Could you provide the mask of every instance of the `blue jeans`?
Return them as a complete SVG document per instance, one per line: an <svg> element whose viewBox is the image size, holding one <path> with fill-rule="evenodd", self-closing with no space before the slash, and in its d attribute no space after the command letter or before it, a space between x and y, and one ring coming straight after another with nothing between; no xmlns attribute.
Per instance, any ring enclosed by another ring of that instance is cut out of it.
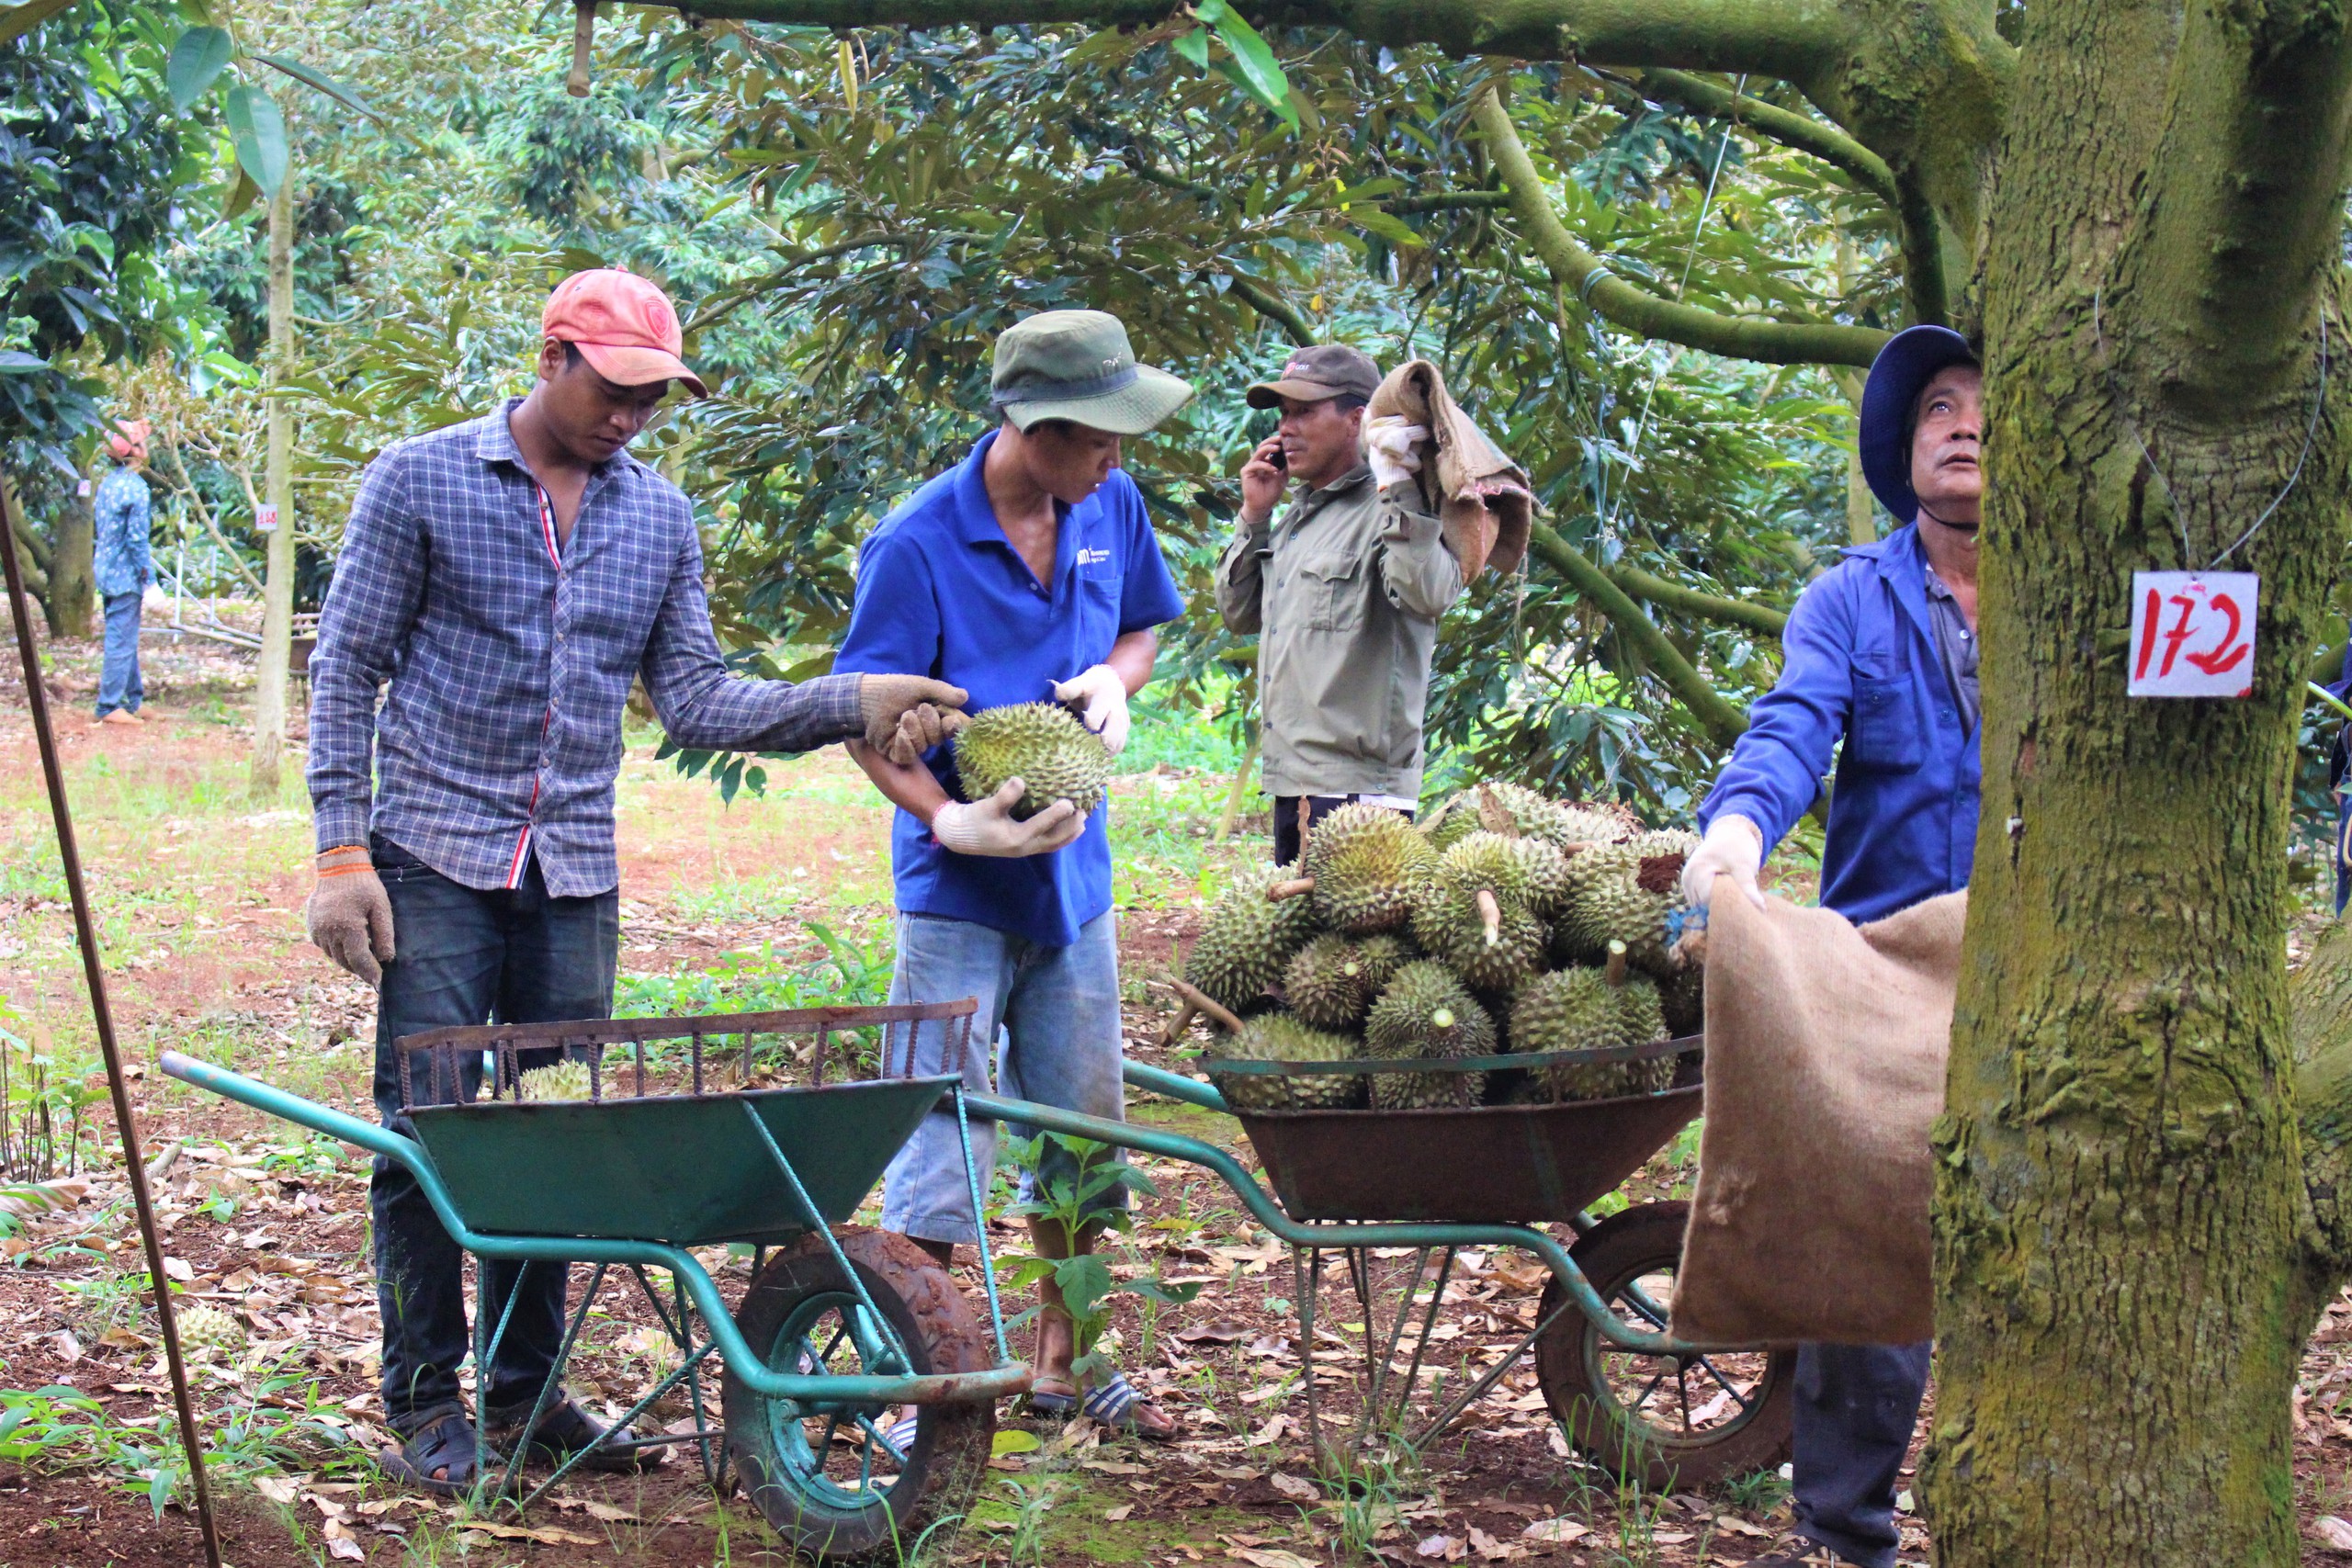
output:
<svg viewBox="0 0 2352 1568"><path fill-rule="evenodd" d="M1048 946L972 921L919 914L901 914L890 1001L925 1003L978 998L962 1076L972 1090L988 1091L989 1045L996 1042L996 1078L1003 1095L1113 1120L1124 1120L1123 1046L1114 912L1106 912L1084 926L1069 947ZM928 1117L887 1168L882 1225L887 1229L931 1242L972 1244L978 1237L956 1120L951 1108ZM1048 1139L1035 1171L1023 1171L1020 1193L1024 1201L1078 1178L1076 1162L1067 1150ZM949 1073L945 1032L932 1025L920 1032L914 1053L917 1073ZM977 1120L970 1124L973 1156L984 1193L995 1169L995 1124ZM1114 1187L1091 1205L1096 1213L1125 1205L1125 1187ZM1014 1137L1034 1137L1035 1128L1012 1124Z"/></svg>
<svg viewBox="0 0 2352 1568"><path fill-rule="evenodd" d="M395 958L383 965L373 1095L383 1124L407 1134L395 1040L432 1029L492 1021L521 1023L610 1017L618 947L617 890L575 899L549 897L536 860L517 889L475 890L445 877L379 835L370 846L393 913ZM460 1254L407 1168L379 1156L373 1164L370 1195L383 1342L381 1395L388 1424L404 1438L460 1404L458 1370L470 1350ZM486 1377L477 1371L477 1394L492 1412L536 1400L560 1349L569 1271L564 1266L499 1261L487 1264L487 1310L492 1327L510 1295L515 1302L493 1366ZM469 1101L480 1089L481 1055L473 1052L462 1063L460 1098ZM560 1059L553 1047L518 1055L525 1069ZM419 1104L435 1090L422 1060L412 1082Z"/></svg>
<svg viewBox="0 0 2352 1568"><path fill-rule="evenodd" d="M1895 1347L1805 1344L1800 1347L1794 1388L1793 1505L1798 1531L1860 1568L1893 1568L1900 1539L1894 1520L1897 1484L1929 1373L1931 1344Z"/></svg>
<svg viewBox="0 0 2352 1568"><path fill-rule="evenodd" d="M135 592L104 596L104 652L96 713L100 719L118 708L136 713L143 705L143 687L138 660L141 593Z"/></svg>

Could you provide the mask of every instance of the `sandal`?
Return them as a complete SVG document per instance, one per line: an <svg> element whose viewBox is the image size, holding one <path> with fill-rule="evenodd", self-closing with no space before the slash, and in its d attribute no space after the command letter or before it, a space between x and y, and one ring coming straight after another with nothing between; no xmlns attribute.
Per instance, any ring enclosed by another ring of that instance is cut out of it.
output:
<svg viewBox="0 0 2352 1568"><path fill-rule="evenodd" d="M628 1427L605 1427L568 1396L546 1412L531 1431L525 1461L559 1466L579 1455L576 1469L619 1473L638 1473L662 1469L667 1455L661 1448L642 1449L628 1447L638 1439ZM492 1413L492 1438L510 1442L519 1439L521 1421L529 1415L529 1405L520 1405Z"/></svg>
<svg viewBox="0 0 2352 1568"><path fill-rule="evenodd" d="M377 1461L382 1471L398 1481L435 1495L454 1498L470 1494L477 1482L476 1432L461 1408L452 1405L429 1415L413 1432L405 1437L400 1448L381 1450ZM481 1457L492 1465L503 1462L503 1456L487 1449Z"/></svg>
<svg viewBox="0 0 2352 1568"><path fill-rule="evenodd" d="M1165 1430L1148 1427L1137 1418L1137 1406L1148 1407L1123 1372L1114 1371L1109 1380L1085 1392L1084 1396L1034 1391L1028 1396L1028 1409L1041 1415L1062 1416L1083 1415L1104 1427L1156 1442L1170 1442L1180 1436L1182 1428L1173 1423Z"/></svg>

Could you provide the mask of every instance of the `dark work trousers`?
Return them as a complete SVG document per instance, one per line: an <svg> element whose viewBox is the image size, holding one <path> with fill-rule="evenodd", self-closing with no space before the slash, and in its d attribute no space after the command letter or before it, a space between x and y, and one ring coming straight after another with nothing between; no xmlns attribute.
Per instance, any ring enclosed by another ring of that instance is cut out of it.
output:
<svg viewBox="0 0 2352 1568"><path fill-rule="evenodd" d="M1861 1568L1893 1568L1900 1538L1894 1521L1897 1484L1929 1374L1930 1343L1895 1347L1805 1344L1799 1348L1794 1389L1793 1508L1799 1532Z"/></svg>
<svg viewBox="0 0 2352 1568"><path fill-rule="evenodd" d="M476 890L447 878L379 835L370 849L392 910L396 957L385 965L379 998L374 1095L383 1124L407 1134L395 1040L446 1026L554 1021L610 1016L617 953L617 889L588 897L551 898L535 859L515 890ZM460 1253L406 1168L379 1156L374 1161L370 1196L383 1340L381 1393L387 1422L404 1438L450 1409L462 1409L458 1371L471 1348ZM524 1280L491 1373L477 1372L477 1394L493 1411L536 1400L561 1343L568 1270L560 1264L500 1261L486 1266L491 1329L521 1275ZM462 1065L461 1097L470 1101L480 1088L481 1056L471 1052ZM429 1064L420 1058L411 1085L418 1104L434 1092ZM552 1048L518 1055L525 1069L560 1059Z"/></svg>
<svg viewBox="0 0 2352 1568"><path fill-rule="evenodd" d="M1303 846L1304 830L1299 814L1302 801L1307 808L1306 828L1317 823L1342 806L1354 802L1359 796L1351 795L1315 796L1273 796L1272 818L1275 864L1287 867L1298 859ZM1402 812L1409 821L1414 815L1410 812Z"/></svg>

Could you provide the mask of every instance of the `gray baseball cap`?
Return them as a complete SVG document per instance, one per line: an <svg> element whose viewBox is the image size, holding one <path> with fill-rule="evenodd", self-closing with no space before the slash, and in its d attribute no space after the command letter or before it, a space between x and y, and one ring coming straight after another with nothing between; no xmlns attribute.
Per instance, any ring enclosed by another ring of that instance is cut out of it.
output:
<svg viewBox="0 0 2352 1568"><path fill-rule="evenodd" d="M1064 420L1121 435L1141 435L1170 417L1194 395L1191 385L1171 373L1136 363L1125 326L1114 315L1090 310L1065 310L1036 313L1007 329L995 342L991 402L1021 432L1045 420Z"/></svg>
<svg viewBox="0 0 2352 1568"><path fill-rule="evenodd" d="M1250 385L1245 396L1250 406L1261 409L1275 407L1284 398L1309 404L1350 394L1369 400L1383 379L1376 362L1360 351L1343 344L1322 344L1294 350L1276 380Z"/></svg>

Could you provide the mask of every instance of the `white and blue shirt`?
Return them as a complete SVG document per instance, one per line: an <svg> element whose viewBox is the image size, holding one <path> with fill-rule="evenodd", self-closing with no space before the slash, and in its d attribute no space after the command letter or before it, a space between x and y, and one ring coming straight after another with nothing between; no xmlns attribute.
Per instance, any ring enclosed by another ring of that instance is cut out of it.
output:
<svg viewBox="0 0 2352 1568"><path fill-rule="evenodd" d="M1053 685L1106 660L1118 637L1174 620L1185 607L1162 558L1140 491L1125 473L1114 469L1093 497L1062 509L1052 580L1041 582L1006 536L987 493L982 469L993 432L958 467L932 479L887 517L861 547L854 607L835 671L926 675L968 690L968 711L1051 699ZM919 819L900 810L892 828L896 902L900 911L970 920L1052 946L1069 946L1083 925L1110 909L1112 884L1106 807L1098 809L1076 841L1051 853L1012 859L964 856L945 851ZM925 759L951 797L962 798L948 746Z"/></svg>

